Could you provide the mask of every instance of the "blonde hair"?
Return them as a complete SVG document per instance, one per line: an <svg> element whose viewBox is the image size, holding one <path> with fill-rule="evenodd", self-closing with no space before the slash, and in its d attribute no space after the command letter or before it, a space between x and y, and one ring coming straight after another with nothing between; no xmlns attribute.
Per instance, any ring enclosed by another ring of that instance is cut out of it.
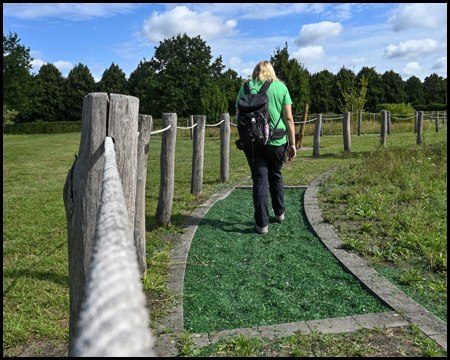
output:
<svg viewBox="0 0 450 360"><path fill-rule="evenodd" d="M254 80L258 79L262 82L263 82L268 79L279 82L283 83L276 75L274 70L273 67L269 61L260 61L256 66L254 69L252 76L252 80Z"/></svg>

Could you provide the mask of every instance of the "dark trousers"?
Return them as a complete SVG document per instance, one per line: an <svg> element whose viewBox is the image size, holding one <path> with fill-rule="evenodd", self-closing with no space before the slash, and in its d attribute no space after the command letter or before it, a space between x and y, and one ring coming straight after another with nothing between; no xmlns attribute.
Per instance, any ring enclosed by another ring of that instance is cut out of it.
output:
<svg viewBox="0 0 450 360"><path fill-rule="evenodd" d="M256 224L261 227L266 227L269 223L268 194L270 189L273 210L277 216L283 214L285 210L284 195L284 186L281 171L287 144L280 146L273 146L267 145L258 149L250 150L245 150L246 157L251 170L253 182L253 189L254 217Z"/></svg>

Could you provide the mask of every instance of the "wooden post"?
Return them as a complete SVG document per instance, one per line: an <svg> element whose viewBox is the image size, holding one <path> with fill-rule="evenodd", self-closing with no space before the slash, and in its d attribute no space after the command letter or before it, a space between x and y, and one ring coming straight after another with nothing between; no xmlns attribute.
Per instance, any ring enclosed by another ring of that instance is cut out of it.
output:
<svg viewBox="0 0 450 360"><path fill-rule="evenodd" d="M343 122L342 120L343 128L343 133L344 147L344 151L348 151L350 154L351 150L351 136L350 129L351 131L350 117L351 113L349 112L344 112L343 115Z"/></svg>
<svg viewBox="0 0 450 360"><path fill-rule="evenodd" d="M189 116L190 122L190 126L191 128L194 124L193 119L193 115L191 115ZM193 138L193 134L194 130L192 127L190 130L191 141Z"/></svg>
<svg viewBox="0 0 450 360"><path fill-rule="evenodd" d="M223 184L229 180L229 161L230 139L230 118L228 112L220 115L221 122L223 120L225 121L221 123L220 128L221 149L220 152L220 177Z"/></svg>
<svg viewBox="0 0 450 360"><path fill-rule="evenodd" d="M69 284L69 355L72 351L76 327L79 316L81 303L89 268L93 245L100 200L104 161L104 141L106 133L108 98L107 93L90 93L83 99L82 126L80 145L77 158L71 168L66 179L63 192L63 197L66 211L68 242Z"/></svg>
<svg viewBox="0 0 450 360"><path fill-rule="evenodd" d="M175 153L177 126L177 113L163 113L162 122L162 127L163 129L170 125L172 126L162 133L162 137L160 163L161 172L160 179L160 189L157 209L156 212L156 226L159 227L170 225L171 211L173 202L174 186Z"/></svg>
<svg viewBox="0 0 450 360"><path fill-rule="evenodd" d="M194 131L193 148L192 173L191 189L191 193L196 196L201 193L202 189L203 173L204 149L204 142L205 128L206 116L202 115L194 115L194 124L197 124Z"/></svg>
<svg viewBox="0 0 450 360"><path fill-rule="evenodd" d="M132 96L117 94L110 94L109 108L108 135L114 139L114 145L116 156L117 169L121 178L121 182L129 216L130 224L134 227L135 219L136 187L137 167L138 121L139 103L139 99Z"/></svg>
<svg viewBox="0 0 450 360"><path fill-rule="evenodd" d="M391 133L391 114L389 110L387 113L387 134L390 135Z"/></svg>
<svg viewBox="0 0 450 360"><path fill-rule="evenodd" d="M139 114L138 121L138 130L139 132L137 150L137 172L136 195L135 213L134 234L134 241L136 248L140 273L142 275L146 273L146 243L145 210L145 194L148 156L150 135L152 126L152 116L148 115Z"/></svg>
<svg viewBox="0 0 450 360"><path fill-rule="evenodd" d="M438 112L437 110L435 115L436 127L436 132L439 132L439 117Z"/></svg>
<svg viewBox="0 0 450 360"><path fill-rule="evenodd" d="M445 124L446 112L447 111L443 111L443 115L442 124L444 125Z"/></svg>
<svg viewBox="0 0 450 360"><path fill-rule="evenodd" d="M358 115L358 136L361 136L362 120L362 110L359 110Z"/></svg>
<svg viewBox="0 0 450 360"><path fill-rule="evenodd" d="M323 125L324 121L321 121L320 132L320 137L324 136L323 135ZM320 115L322 115L321 113Z"/></svg>
<svg viewBox="0 0 450 360"><path fill-rule="evenodd" d="M417 133L417 145L421 145L423 141L422 135L423 127L423 116L424 112L423 111L419 111L418 114Z"/></svg>
<svg viewBox="0 0 450 360"><path fill-rule="evenodd" d="M318 114L317 113L316 118L313 143L313 156L317 158L320 154L320 134L322 126L322 114Z"/></svg>
<svg viewBox="0 0 450 360"><path fill-rule="evenodd" d="M417 133L417 129L418 117L418 111L415 111L414 127L414 132Z"/></svg>
<svg viewBox="0 0 450 360"><path fill-rule="evenodd" d="M305 104L303 115L303 121L300 125L299 133L296 137L296 147L297 149L302 147L303 144L304 134L306 126L307 117L308 109L308 104Z"/></svg>
<svg viewBox="0 0 450 360"><path fill-rule="evenodd" d="M380 141L382 146L385 147L386 143L387 122L387 112L386 110L382 110L381 113L381 128Z"/></svg>

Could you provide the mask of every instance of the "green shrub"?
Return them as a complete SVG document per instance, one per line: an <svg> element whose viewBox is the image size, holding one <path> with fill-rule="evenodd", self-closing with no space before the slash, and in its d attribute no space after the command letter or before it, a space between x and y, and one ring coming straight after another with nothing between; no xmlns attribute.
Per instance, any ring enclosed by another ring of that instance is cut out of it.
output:
<svg viewBox="0 0 450 360"><path fill-rule="evenodd" d="M411 104L400 103L396 104L391 104L383 103L385 104L381 104L377 105L376 112L380 112L381 110L385 110L391 112L391 114L401 114L403 115L414 114L416 110Z"/></svg>
<svg viewBox="0 0 450 360"><path fill-rule="evenodd" d="M446 111L447 109L447 104L431 103L427 105L415 105L415 110L420 111Z"/></svg>
<svg viewBox="0 0 450 360"><path fill-rule="evenodd" d="M81 132L82 125L82 121L51 122L36 121L38 122L18 123L6 126L3 133L12 134L47 134L60 133Z"/></svg>

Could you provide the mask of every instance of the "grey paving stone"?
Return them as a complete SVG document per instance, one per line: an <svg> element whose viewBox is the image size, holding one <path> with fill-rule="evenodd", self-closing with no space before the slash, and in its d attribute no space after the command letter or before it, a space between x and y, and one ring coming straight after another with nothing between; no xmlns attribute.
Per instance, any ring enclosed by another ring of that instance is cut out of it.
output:
<svg viewBox="0 0 450 360"><path fill-rule="evenodd" d="M352 316L355 320L360 326L364 328L371 329L377 327L389 327L387 328L396 327L407 326L410 324L404 318L395 311L390 312L369 314L365 315L360 315Z"/></svg>
<svg viewBox="0 0 450 360"><path fill-rule="evenodd" d="M313 331L318 330L325 334L330 333L334 333L351 332L359 330L361 328L354 318L350 316L348 317L342 317L329 319L306 321L306 323L312 332Z"/></svg>
<svg viewBox="0 0 450 360"><path fill-rule="evenodd" d="M179 354L180 350L178 336L174 334L163 334L161 335L157 335L154 340L154 350L156 355L160 357L173 357Z"/></svg>
<svg viewBox="0 0 450 360"><path fill-rule="evenodd" d="M373 269L365 265L361 265L361 266L348 267L348 270L355 276L359 279L360 278L366 276L377 274L377 272Z"/></svg>
<svg viewBox="0 0 450 360"><path fill-rule="evenodd" d="M430 335L429 337L433 339L441 346L446 350L447 350L447 334L443 335L444 334L441 334L437 335Z"/></svg>
<svg viewBox="0 0 450 360"><path fill-rule="evenodd" d="M309 327L307 326L306 322L296 322L292 323L279 324L268 326L258 326L260 333L262 338L268 338L272 339L276 338L280 338L288 336L293 335L300 332L303 333L309 333L310 331Z"/></svg>
<svg viewBox="0 0 450 360"><path fill-rule="evenodd" d="M423 311L417 312L406 312L402 314L405 319L412 323L416 324L425 334L429 336L434 335L443 335L443 334L447 335L447 324L439 318L424 308Z"/></svg>
<svg viewBox="0 0 450 360"><path fill-rule="evenodd" d="M426 311L422 306L417 303L412 299L404 294L404 293L397 289L397 290L389 294L377 294L379 298L394 310L399 312L403 315L404 312L409 312L413 313Z"/></svg>
<svg viewBox="0 0 450 360"><path fill-rule="evenodd" d="M179 304L172 309L170 313L166 315L162 318L156 320L156 329L159 331L165 331L170 330L171 333L181 333L183 330L183 305Z"/></svg>
<svg viewBox="0 0 450 360"><path fill-rule="evenodd" d="M199 334L197 333L192 335L192 339L194 344L193 348L201 348L207 346L209 346L210 343L208 334Z"/></svg>
<svg viewBox="0 0 450 360"><path fill-rule="evenodd" d="M217 332L213 332L209 333L209 337L210 343L215 344L221 339L219 338L234 338L239 337L240 333L241 334L247 338L254 338L256 337L260 338L260 333L257 328L258 327L254 327L252 328L242 328L230 330L225 330Z"/></svg>
<svg viewBox="0 0 450 360"><path fill-rule="evenodd" d="M383 277L377 274L359 277L360 281L362 281L364 285L379 296L382 295L394 295L402 292Z"/></svg>

